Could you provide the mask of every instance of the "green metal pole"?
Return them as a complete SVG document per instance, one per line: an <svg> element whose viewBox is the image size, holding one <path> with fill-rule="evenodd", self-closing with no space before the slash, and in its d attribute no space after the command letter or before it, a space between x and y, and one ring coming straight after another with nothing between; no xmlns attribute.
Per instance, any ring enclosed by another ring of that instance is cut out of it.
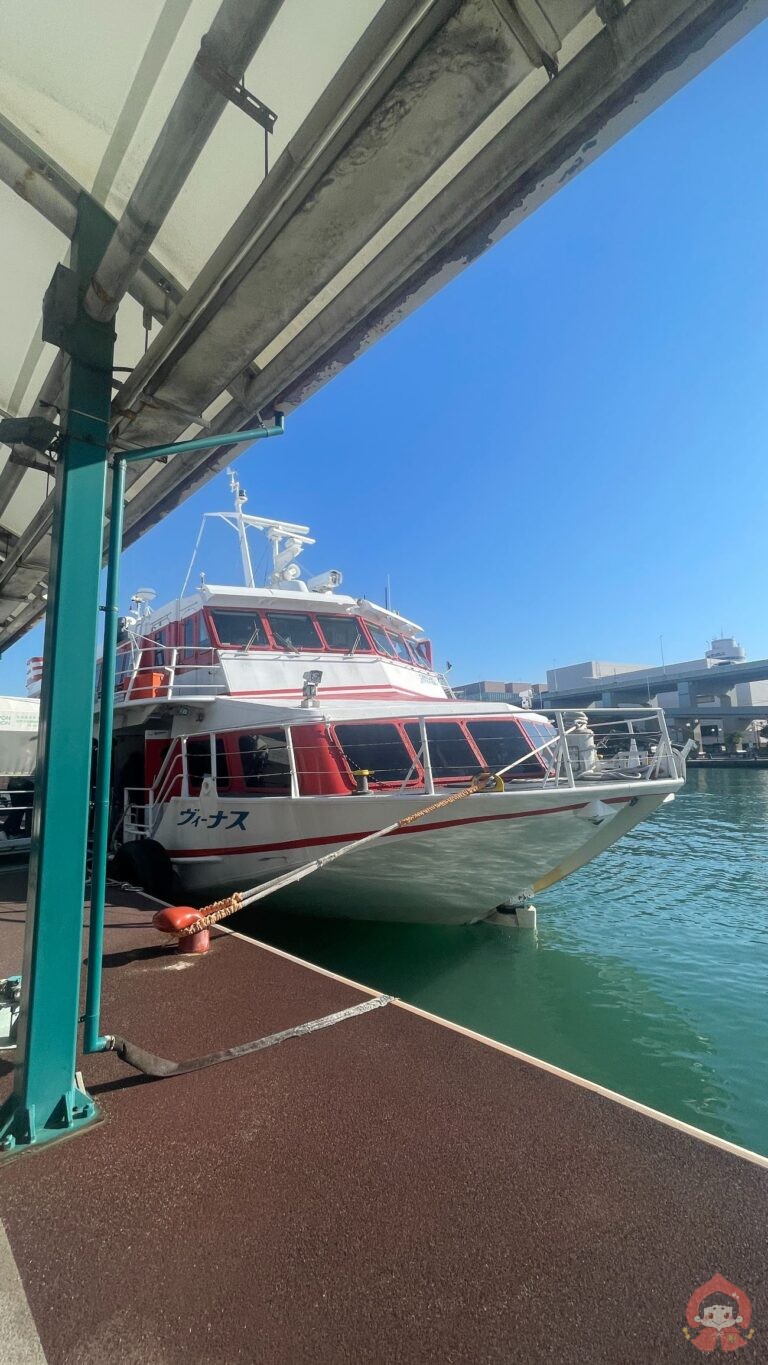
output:
<svg viewBox="0 0 768 1365"><path fill-rule="evenodd" d="M62 344L71 357L60 455L57 468L42 689L20 1017L13 1093L0 1112L0 1140L5 1150L19 1143L41 1143L91 1121L96 1112L92 1100L75 1086L75 1075L91 765L94 681L114 335L111 326L87 320L81 298L113 231L113 220L85 197L80 201L71 262L80 288L76 322L61 321Z"/></svg>
<svg viewBox="0 0 768 1365"><path fill-rule="evenodd" d="M111 803L110 798L114 700L118 622L118 605L120 561L122 546L126 463L118 458L113 465L104 633L102 656L101 691L95 800L94 807L90 910L86 999L83 1049L86 1054L109 1048L112 1040L99 1035L106 882Z"/></svg>
<svg viewBox="0 0 768 1365"><path fill-rule="evenodd" d="M231 444L240 444L278 435L284 434L284 414L275 412L273 426L229 432L151 447L141 448L131 451L120 452L122 458L127 461L143 460L163 457Z"/></svg>

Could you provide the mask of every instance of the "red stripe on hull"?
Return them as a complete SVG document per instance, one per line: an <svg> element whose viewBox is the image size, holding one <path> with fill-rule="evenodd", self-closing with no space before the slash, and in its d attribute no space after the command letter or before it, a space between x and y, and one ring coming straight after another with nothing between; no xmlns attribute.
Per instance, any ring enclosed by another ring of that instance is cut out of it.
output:
<svg viewBox="0 0 768 1365"><path fill-rule="evenodd" d="M352 843L367 837L376 831L370 830L349 834L328 835L261 845L211 848L196 850L168 850L169 856L176 860L216 856L227 856L276 851L332 844ZM418 827L412 826L393 831L384 837L418 834L434 830L473 824L559 814L586 808L589 802L578 803L551 808L482 816L437 822ZM610 798L606 804L621 804L630 801L631 797Z"/></svg>

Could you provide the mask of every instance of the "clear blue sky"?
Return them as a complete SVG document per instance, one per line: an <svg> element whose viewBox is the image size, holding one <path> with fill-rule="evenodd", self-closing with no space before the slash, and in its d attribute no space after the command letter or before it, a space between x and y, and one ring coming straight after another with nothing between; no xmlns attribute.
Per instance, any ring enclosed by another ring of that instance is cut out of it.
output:
<svg viewBox="0 0 768 1365"><path fill-rule="evenodd" d="M589 658L658 663L660 634L667 660L701 657L707 639L721 630L738 635L751 657L767 656L765 544L768 539L768 166L768 25L764 25L716 63L289 418L286 436L246 453L237 467L250 496L249 511L309 522L319 541L304 562L315 571L339 566L349 590L381 600L390 573L395 607L424 625L435 641L437 661L453 660L455 682L481 677L538 679L549 668ZM202 512L230 505L224 475L205 488L123 556L123 587L154 586L164 600L179 591ZM38 629L9 651L0 668L0 692L23 691L25 659L42 648ZM226 580L237 566L223 527L202 557L209 581Z"/></svg>

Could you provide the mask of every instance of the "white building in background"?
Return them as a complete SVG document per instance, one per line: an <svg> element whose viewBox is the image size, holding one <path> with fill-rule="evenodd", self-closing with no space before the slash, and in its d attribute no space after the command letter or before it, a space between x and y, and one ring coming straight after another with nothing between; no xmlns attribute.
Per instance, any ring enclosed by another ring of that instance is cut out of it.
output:
<svg viewBox="0 0 768 1365"><path fill-rule="evenodd" d="M714 685L717 668L722 664L735 665L746 661L746 650L732 637L721 637L712 641L703 658L655 666L596 660L547 670L547 685L550 692L556 693L578 688L581 684L604 680L608 692L612 678L629 674L641 685L647 684L648 700L663 706L670 720L692 714L693 708L702 721L697 739L704 749L722 746L730 735L744 732L746 742L755 741L756 731L762 729L764 722L735 718L731 723L714 717L710 725L703 720L707 709L722 710L723 702ZM695 703L684 706L676 689L664 690L664 680L709 669L713 671L713 690L711 695L702 695L698 688ZM736 683L728 690L733 708L763 706L768 719L768 681Z"/></svg>

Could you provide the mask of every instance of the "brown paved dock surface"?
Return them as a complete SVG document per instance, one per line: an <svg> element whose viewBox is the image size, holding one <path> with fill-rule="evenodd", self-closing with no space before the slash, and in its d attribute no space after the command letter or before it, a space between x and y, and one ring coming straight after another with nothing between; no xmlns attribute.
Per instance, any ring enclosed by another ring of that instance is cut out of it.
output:
<svg viewBox="0 0 768 1365"><path fill-rule="evenodd" d="M718 1270L753 1297L757 1335L738 1359L768 1359L768 1170L399 1006L390 1005L310 1036L187 1077L151 1082L139 1079L112 1055L83 1059L86 1082L102 1108L104 1119L79 1137L0 1163L0 1211L49 1365L172 1365L176 1362L474 1362L584 1362L629 1365L698 1359L681 1332L691 1291ZM166 1056L186 1059L344 1008L365 998L357 989L234 936L218 936L210 954L182 968L158 947L146 902L126 894L108 911L104 1027ZM19 968L22 925L20 878L0 875L0 974Z"/></svg>

